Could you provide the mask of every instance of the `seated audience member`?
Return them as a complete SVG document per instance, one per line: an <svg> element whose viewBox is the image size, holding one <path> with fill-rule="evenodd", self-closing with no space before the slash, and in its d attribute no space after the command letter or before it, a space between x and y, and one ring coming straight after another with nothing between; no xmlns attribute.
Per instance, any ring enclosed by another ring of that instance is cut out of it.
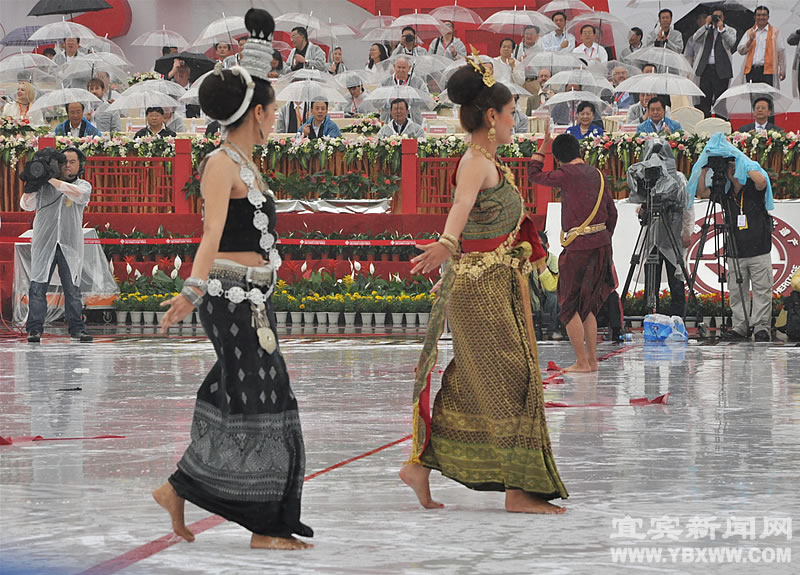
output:
<svg viewBox="0 0 800 575"><path fill-rule="evenodd" d="M770 117L774 112L772 100L766 96L762 96L755 99L753 103L753 110L754 122L741 126L737 131L741 132L758 131L778 131L782 132L783 130L770 121Z"/></svg>
<svg viewBox="0 0 800 575"><path fill-rule="evenodd" d="M656 96L649 100L647 106L648 118L638 125L636 133L660 133L662 132L667 134L682 130L682 126L678 122L666 117L666 107L660 97Z"/></svg>
<svg viewBox="0 0 800 575"><path fill-rule="evenodd" d="M92 123L103 133L112 133L122 131L120 112L116 110L108 111L110 104L106 101L103 101L90 104L87 108L85 118ZM104 83L100 78L92 78L87 85L87 90L97 97L101 99L106 91Z"/></svg>
<svg viewBox="0 0 800 575"><path fill-rule="evenodd" d="M310 139L316 139L324 137L341 137L341 131L337 125L328 115L328 102L322 101L316 101L312 103L311 110L312 115L310 119L302 125L298 133Z"/></svg>
<svg viewBox="0 0 800 575"><path fill-rule="evenodd" d="M72 102L65 106L68 117L65 121L57 126L54 132L56 136L66 136L74 138L80 138L92 136L102 137L102 133L98 129L98 128L84 118L85 106L82 102Z"/></svg>
<svg viewBox="0 0 800 575"><path fill-rule="evenodd" d="M409 111L408 104L405 100L397 99L391 102L390 110L391 112L391 120L382 127L378 133L378 138L384 138L392 136L403 136L411 138L420 138L425 137L424 131L422 127L409 118Z"/></svg>
<svg viewBox="0 0 800 575"><path fill-rule="evenodd" d="M160 107L149 107L146 111L147 126L136 132L134 137L138 138L152 136L163 137L175 137L176 133L168 128L165 124L164 119L164 110Z"/></svg>
<svg viewBox="0 0 800 575"><path fill-rule="evenodd" d="M569 127L566 132L572 135L580 141L589 135L603 135L604 131L601 125L595 124L596 108L591 102L582 101L578 105L576 111L576 125Z"/></svg>

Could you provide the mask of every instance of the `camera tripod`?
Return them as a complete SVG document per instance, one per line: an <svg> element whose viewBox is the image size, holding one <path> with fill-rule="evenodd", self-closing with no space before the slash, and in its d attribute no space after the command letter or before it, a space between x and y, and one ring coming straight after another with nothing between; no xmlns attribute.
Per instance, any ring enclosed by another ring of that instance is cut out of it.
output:
<svg viewBox="0 0 800 575"><path fill-rule="evenodd" d="M668 216L675 210L664 206L662 200L654 197L652 191L657 179L648 179L640 180L640 186L646 195L645 214L636 240L623 290L624 297L628 298L628 291L635 272L643 258L644 251L648 248L650 236L657 236L663 215ZM645 279L645 300L647 313L656 313L661 273L658 247L654 243L644 258ZM694 290L695 276L689 274L679 245L671 226L665 221L665 228L670 248L675 255L675 259L682 272L689 290L689 300L694 302L697 313L698 334L701 339L705 338L707 334L705 326L702 322L699 313L699 308ZM673 298L679 294L672 294Z"/></svg>
<svg viewBox="0 0 800 575"><path fill-rule="evenodd" d="M709 230L713 224L715 230L714 243L714 254L717 260L719 285L719 293L721 298L723 319L724 317L725 304L724 295L727 281L726 262L730 261L738 287L743 307L747 308L742 276L738 254L738 247L732 230L730 218L724 205L726 169L715 169L712 178L711 194L701 229L701 235L692 276L692 285L694 284L699 267L699 262L703 255L703 251ZM750 322L749 311L745 309L744 317L747 337L750 332ZM717 222L717 204L719 204L722 214L722 223ZM722 235L722 243L720 243L720 231Z"/></svg>

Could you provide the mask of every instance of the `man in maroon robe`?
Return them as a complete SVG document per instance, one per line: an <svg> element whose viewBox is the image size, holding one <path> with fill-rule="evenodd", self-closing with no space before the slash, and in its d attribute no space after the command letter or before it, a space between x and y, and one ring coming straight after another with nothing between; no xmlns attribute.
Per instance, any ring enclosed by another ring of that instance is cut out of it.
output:
<svg viewBox="0 0 800 575"><path fill-rule="evenodd" d="M565 326L576 355L576 363L564 371L585 372L596 371L597 314L610 294L615 288L611 240L617 220L617 211L610 191L605 185L602 173L582 160L579 141L569 134L560 135L553 141L547 131L540 152L534 154L529 169L529 180L533 183L561 189L561 243L563 250L559 258L560 276L558 286L559 318ZM552 153L559 165L556 170L543 172L544 155L552 142Z"/></svg>

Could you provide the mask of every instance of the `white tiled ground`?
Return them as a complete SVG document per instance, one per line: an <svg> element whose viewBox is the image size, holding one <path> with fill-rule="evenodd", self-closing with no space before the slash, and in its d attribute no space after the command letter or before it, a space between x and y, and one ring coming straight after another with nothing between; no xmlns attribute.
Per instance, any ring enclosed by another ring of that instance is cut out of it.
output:
<svg viewBox="0 0 800 575"><path fill-rule="evenodd" d="M202 532L193 544L179 543L128 565L121 573L186 574L304 573L369 574L686 573L799 573L800 347L753 344L648 348L634 342L630 349L603 362L597 375L567 376L563 385L548 385L546 399L577 405L598 403L622 406L546 410L559 471L571 495L566 516L515 516L502 511L502 494L473 492L434 474L434 495L448 505L444 511L423 511L395 475L410 448L408 441L324 474L305 483L303 520L316 530L315 550L299 553L252 551L247 531L227 522ZM0 447L0 573L80 573L170 533L167 515L150 499L150 491L172 472L187 443L195 390L214 358L211 345L201 338L161 339L127 336L100 337L93 345L81 345L53 336L37 347L21 341L0 340L0 436L86 437L105 434L124 435L124 439L20 443ZM283 347L301 409L310 473L409 435L411 379L421 343L417 336L362 338L310 338L284 334ZM687 563L681 553L673 563L668 548L742 549L747 559L770 558L771 549L790 549L793 563ZM612 538L622 530L611 521L627 516L643 520L643 535L664 514L680 522L677 542L646 534L644 541ZM663 562L612 563L612 547L664 547ZM716 538L692 538L686 529L692 517L713 518L722 525ZM721 536L735 518L756 518L755 540ZM572 356L567 342L540 345L542 367L549 359L565 365ZM795 518L794 538L779 533L762 538L765 518ZM630 407L628 399L671 393L669 406ZM208 517L206 511L187 505L188 523ZM441 365L450 359L449 341L442 343ZM604 343L599 354L617 349Z"/></svg>

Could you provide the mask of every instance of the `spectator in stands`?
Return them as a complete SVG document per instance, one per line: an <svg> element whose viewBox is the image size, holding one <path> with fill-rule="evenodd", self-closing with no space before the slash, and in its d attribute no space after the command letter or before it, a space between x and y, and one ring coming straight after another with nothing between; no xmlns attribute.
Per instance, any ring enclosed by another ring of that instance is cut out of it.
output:
<svg viewBox="0 0 800 575"><path fill-rule="evenodd" d="M83 102L73 102L65 106L68 117L65 121L57 126L54 131L56 136L66 136L74 138L81 138L91 136L102 137L102 133L91 123L84 118L85 106Z"/></svg>
<svg viewBox="0 0 800 575"><path fill-rule="evenodd" d="M547 51L557 51L572 52L576 46L576 38L565 30L567 18L565 13L559 11L552 14L552 20L556 27L556 29L543 36L540 41L541 47Z"/></svg>
<svg viewBox="0 0 800 575"><path fill-rule="evenodd" d="M694 62L697 55L701 53L703 46L702 41L700 42L694 40L694 32L703 27L704 26L708 15L708 11L705 6L699 4L696 14L696 28L685 42L684 55L690 63Z"/></svg>
<svg viewBox="0 0 800 575"><path fill-rule="evenodd" d="M396 99L391 102L391 120L383 126L378 133L378 138L384 138L397 135L412 138L425 138L423 127L409 119L409 109L407 101L400 99Z"/></svg>
<svg viewBox="0 0 800 575"><path fill-rule="evenodd" d="M234 54L229 55L224 59L223 64L225 68L231 68L238 65L241 57L242 51L248 39L248 35L243 35L237 39L238 47L238 52Z"/></svg>
<svg viewBox="0 0 800 575"><path fill-rule="evenodd" d="M637 127L636 133L661 133L670 134L682 130L682 126L678 122L666 117L666 107L660 97L656 96L648 100L647 109L647 119L640 123Z"/></svg>
<svg viewBox="0 0 800 575"><path fill-rule="evenodd" d="M101 71L96 73L96 77L100 79L103 82L105 89L101 98L101 99L110 104L114 102L119 96L119 92L113 89L111 83L111 79L108 73L103 71Z"/></svg>
<svg viewBox="0 0 800 575"><path fill-rule="evenodd" d="M34 86L30 82L24 81L20 81L17 88L15 101L6 103L2 111L2 116L10 116L17 119L28 119L32 126L41 126L44 122L41 111L30 112L30 108L34 101L36 95Z"/></svg>
<svg viewBox="0 0 800 575"><path fill-rule="evenodd" d="M516 60L521 61L532 54L536 50L541 50L541 46L537 48L537 43L539 39L539 28L533 25L529 25L524 28L522 40L514 49L513 56Z"/></svg>
<svg viewBox="0 0 800 575"><path fill-rule="evenodd" d="M271 70L268 75L271 78L277 78L285 73L285 69L283 60L282 55L278 50L274 50L271 63Z"/></svg>
<svg viewBox="0 0 800 575"><path fill-rule="evenodd" d="M604 131L602 125L595 124L595 119L597 112L595 106L590 102L584 101L579 103L576 109L576 125L569 127L566 132L572 135L579 141L590 135L595 136L603 135Z"/></svg>
<svg viewBox="0 0 800 575"><path fill-rule="evenodd" d="M515 83L521 86L524 82L524 66L517 61L513 55L515 44L512 38L503 38L500 43L500 52L499 56L493 59L494 76L497 81L506 84Z"/></svg>
<svg viewBox="0 0 800 575"><path fill-rule="evenodd" d="M173 131L177 134L183 133L188 131L183 115L176 114L174 108L164 108L163 118L164 116L164 122L168 129Z"/></svg>
<svg viewBox="0 0 800 575"><path fill-rule="evenodd" d="M634 27L630 29L629 39L629 43L628 47L624 48L621 53L621 58L624 59L637 50L641 49L643 46L643 31L638 27Z"/></svg>
<svg viewBox="0 0 800 575"><path fill-rule="evenodd" d="M513 114L514 118L514 134L526 133L530 133L530 122L528 117L522 110L519 104L520 97L519 94L514 94L515 105Z"/></svg>
<svg viewBox="0 0 800 575"><path fill-rule="evenodd" d="M736 45L736 30L725 25L725 10L721 7L715 7L712 15L707 17L705 25L695 32L693 39L702 45L702 50L697 54L694 62L695 72L700 79L699 86L704 94L697 106L708 118L711 114L711 109L720 95L727 89L733 74L730 56Z"/></svg>
<svg viewBox="0 0 800 575"><path fill-rule="evenodd" d="M793 94L796 98L800 92L800 29L798 29L787 38L787 43L792 46L799 46L796 50L792 67L795 79L795 84L793 87Z"/></svg>
<svg viewBox="0 0 800 575"><path fill-rule="evenodd" d="M577 54L580 58L589 61L594 60L605 63L608 61L608 54L605 48L595 43L596 34L596 30L594 26L588 24L581 27L580 34L582 43L573 50L573 53Z"/></svg>
<svg viewBox="0 0 800 575"><path fill-rule="evenodd" d="M335 75L343 73L347 71L347 69L343 61L343 52L341 47L337 46L333 50L330 64L327 70L329 74Z"/></svg>
<svg viewBox="0 0 800 575"><path fill-rule="evenodd" d="M680 32L672 28L673 14L671 10L667 8L663 8L658 12L659 22L658 27L648 33L647 40L647 45L653 45L657 47L663 47L679 53L683 53L683 39Z"/></svg>
<svg viewBox="0 0 800 575"><path fill-rule="evenodd" d="M162 47L162 57L167 56L174 53L178 53L178 48L174 46L166 46Z"/></svg>
<svg viewBox="0 0 800 575"><path fill-rule="evenodd" d="M87 109L85 117L88 121L92 123L103 133L122 132L120 113L119 111L108 111L109 103L105 101L91 103ZM104 81L98 77L90 79L87 85L87 90L102 100L106 91Z"/></svg>
<svg viewBox="0 0 800 575"><path fill-rule="evenodd" d="M291 34L291 41L294 47L290 53L287 61L292 72L305 68L313 68L323 72L326 67L326 60L324 52L320 47L310 42L308 38L308 33L305 27L298 26L292 29Z"/></svg>
<svg viewBox="0 0 800 575"><path fill-rule="evenodd" d="M741 126L737 131L741 132L758 131L778 131L783 132L783 130L770 121L770 116L774 115L773 101L768 97L762 96L755 99L753 103L753 110L754 122Z"/></svg>
<svg viewBox="0 0 800 575"><path fill-rule="evenodd" d="M367 65L364 67L368 70L376 69L377 64L389 58L385 45L378 43L373 43L370 48L369 53L369 57Z"/></svg>
<svg viewBox="0 0 800 575"><path fill-rule="evenodd" d="M407 85L428 94L428 88L425 82L417 76L410 76L410 62L407 56L398 56L394 62L394 74L381 82L381 86L402 86ZM411 118L418 124L422 125L422 116L418 106L411 106L410 110ZM385 106L381 113L381 121L388 122L391 116L390 107L390 103L387 101Z"/></svg>
<svg viewBox="0 0 800 575"><path fill-rule="evenodd" d="M303 102L288 102L280 108L276 122L276 133L288 133L293 134L299 131L310 115L310 110L308 104Z"/></svg>
<svg viewBox="0 0 800 575"><path fill-rule="evenodd" d="M393 52L393 55L402 54L408 56L414 56L427 55L427 51L424 47L417 45L417 40L416 31L412 26L407 26L402 29L402 41L397 46Z"/></svg>
<svg viewBox="0 0 800 575"><path fill-rule="evenodd" d="M367 93L362 83L352 86L348 86L348 90L349 94L345 103L341 107L342 111L344 111L346 116L351 117L366 113L369 111L365 101L365 97Z"/></svg>
<svg viewBox="0 0 800 575"><path fill-rule="evenodd" d="M48 47L43 50L42 54L52 60L56 57L56 53L55 49L51 47Z"/></svg>
<svg viewBox="0 0 800 575"><path fill-rule="evenodd" d="M299 131L305 137L312 139L316 139L324 137L341 137L341 131L337 125L328 115L328 102L322 101L314 101L311 108L312 116L306 123L304 123Z"/></svg>
<svg viewBox="0 0 800 575"><path fill-rule="evenodd" d="M164 120L164 110L160 107L150 107L146 109L146 116L147 126L143 128L135 133L135 138L139 138L151 136L166 138L167 137L175 137L177 134L166 126Z"/></svg>
<svg viewBox="0 0 800 575"><path fill-rule="evenodd" d="M613 103L617 111L626 111L634 104L635 100L633 94L626 92L616 92L613 96ZM622 82L628 79L628 69L623 66L616 66L612 72L612 82L615 87L619 85Z"/></svg>
<svg viewBox="0 0 800 575"><path fill-rule="evenodd" d="M539 87L538 91L528 98L527 109L527 115L530 116L533 111L537 109L547 101L555 93L550 88L546 88L545 84L552 76L551 70L548 68L541 68L538 73L537 82Z"/></svg>
<svg viewBox="0 0 800 575"><path fill-rule="evenodd" d="M552 106L550 109L550 116L554 124L559 125L572 125L576 112L574 102L562 102ZM578 84L570 84L565 87L565 92L578 91L582 91L582 86Z"/></svg>
<svg viewBox="0 0 800 575"><path fill-rule="evenodd" d="M630 106L627 112L625 124L639 124L646 120L648 116L647 111L647 105L650 99L654 98L657 95L650 93L640 93L638 96L638 102Z"/></svg>
<svg viewBox="0 0 800 575"><path fill-rule="evenodd" d="M86 53L86 50L81 49L80 44L80 38L65 38L64 43L64 51L57 54L56 55L53 60L56 65L63 65L70 62L71 60L80 55Z"/></svg>
<svg viewBox="0 0 800 575"><path fill-rule="evenodd" d="M451 21L444 21L444 34L433 41L430 46L429 51L431 55L442 55L454 61L462 57L466 56L466 48L463 42L454 35L454 23Z"/></svg>
<svg viewBox="0 0 800 575"><path fill-rule="evenodd" d="M547 253L546 268L540 272L535 268L530 275L530 284L532 295L532 305L535 319L534 324L537 329L537 338L558 340L562 340L561 327L558 317L559 308L557 294L557 287L559 271L558 264L558 256L549 252L549 241L545 231L538 232L543 247Z"/></svg>
<svg viewBox="0 0 800 575"><path fill-rule="evenodd" d="M229 43L225 42L218 42L214 44L215 54L215 60L223 62L231 53L231 47Z"/></svg>
<svg viewBox="0 0 800 575"><path fill-rule="evenodd" d="M763 82L776 87L775 78L776 74L782 82L786 76L785 51L780 39L780 30L769 23L769 9L765 6L758 6L755 10L755 25L743 35L737 49L738 53L745 56L744 72L747 82Z"/></svg>

